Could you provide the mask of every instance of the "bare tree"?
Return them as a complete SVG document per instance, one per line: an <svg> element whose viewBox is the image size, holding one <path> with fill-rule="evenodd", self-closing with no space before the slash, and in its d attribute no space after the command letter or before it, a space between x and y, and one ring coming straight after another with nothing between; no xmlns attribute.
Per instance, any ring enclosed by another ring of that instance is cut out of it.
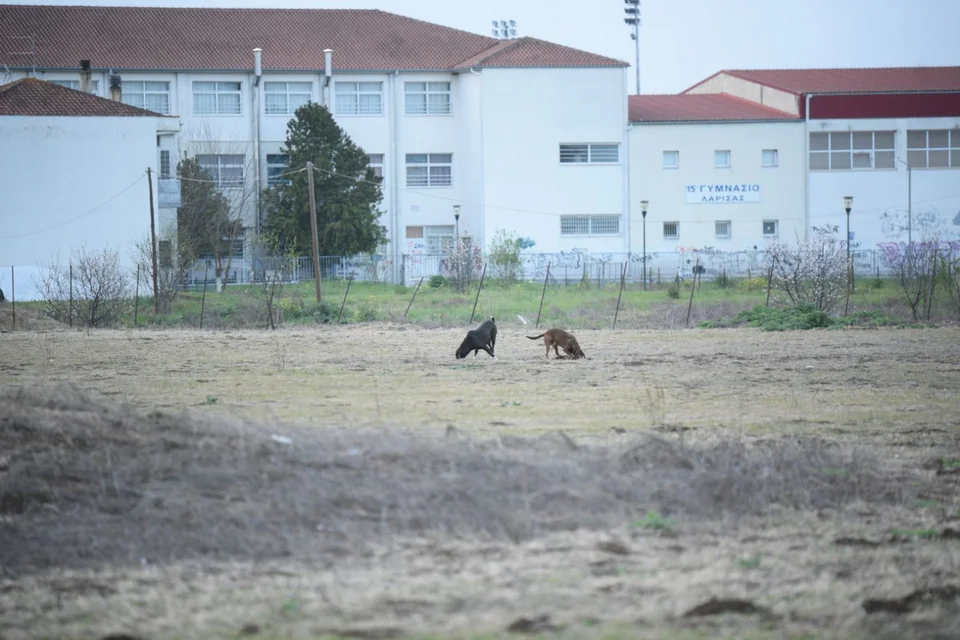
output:
<svg viewBox="0 0 960 640"><path fill-rule="evenodd" d="M296 268L298 258L295 251L290 251L286 254L282 253L280 240L275 234L262 234L253 241L251 249L254 256L253 276L254 284L251 290L253 297L261 302L266 318L266 329L276 329L276 309L285 283L291 280Z"/></svg>
<svg viewBox="0 0 960 640"><path fill-rule="evenodd" d="M943 258L944 276L944 281L949 294L953 309L956 313L958 321L960 318L960 257L953 259L950 257Z"/></svg>
<svg viewBox="0 0 960 640"><path fill-rule="evenodd" d="M897 276L900 290L903 298L911 310L913 320L917 322L925 308L928 321L934 291L936 272L939 262L940 236L933 233L925 233L920 242L909 243L898 256L890 262L890 267Z"/></svg>
<svg viewBox="0 0 960 640"><path fill-rule="evenodd" d="M60 262L59 255L48 265L43 266L33 282L43 297L43 309L46 314L61 322L69 322L71 318L89 327L101 327L117 323L130 307L130 283L121 266L119 251L111 249L89 251L84 247L72 249L70 262L65 266Z"/></svg>
<svg viewBox="0 0 960 640"><path fill-rule="evenodd" d="M775 293L775 300L783 304L797 305L806 304L829 314L843 297L847 283L848 274L846 254L848 248L837 236L838 226L814 227L808 238L798 240L794 248L778 240L768 246L765 257L768 268L772 267L772 288Z"/></svg>
<svg viewBox="0 0 960 640"><path fill-rule="evenodd" d="M250 144L245 142L225 142L215 129L206 124L190 130L189 138L180 148L190 148L191 154L178 164L178 175L182 182L182 205L178 211L178 233L182 246L194 250L194 259L208 257L214 261L217 292L221 292L231 269L237 243L245 240L247 229L255 227L256 209L259 198L258 163Z"/></svg>
<svg viewBox="0 0 960 640"><path fill-rule="evenodd" d="M467 237L454 238L452 249L444 257L445 269L455 291L459 293L464 293L468 292L472 283L477 277L483 266L482 254L480 248L474 245L471 238Z"/></svg>

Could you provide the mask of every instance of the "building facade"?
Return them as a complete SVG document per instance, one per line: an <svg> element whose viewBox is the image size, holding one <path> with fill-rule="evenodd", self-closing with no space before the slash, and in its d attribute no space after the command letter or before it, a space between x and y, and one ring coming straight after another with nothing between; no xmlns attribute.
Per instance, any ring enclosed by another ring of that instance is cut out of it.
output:
<svg viewBox="0 0 960 640"><path fill-rule="evenodd" d="M805 228L835 226L844 235L849 220L850 242L858 251L857 270L872 272L898 256L910 242L939 241L945 249L960 253L960 67L721 71L683 93L693 99L709 95L729 95L774 109L802 122ZM849 219L844 206L844 196L854 197Z"/></svg>
<svg viewBox="0 0 960 640"><path fill-rule="evenodd" d="M174 178L180 157L197 157L233 204L250 240L263 223L258 193L291 169L283 153L287 125L297 108L309 101L324 103L347 134L367 152L372 167L383 179L382 221L389 241L380 251L382 277L410 279L436 272L440 263L424 258L444 254L458 232L486 250L501 229L533 242L528 252L620 255L647 252L759 251L774 238L793 243L816 226L846 226L843 196L854 196L850 236L860 249L891 253L918 234L960 241L960 188L955 187L960 158L960 67L905 69L725 70L674 96L627 96L626 63L532 38L498 40L378 11L32 6L0 6L0 38L30 38L29 54L0 53L8 82L27 75L80 88L80 60L90 60L92 76L85 89L105 98L118 88L122 102L176 118L180 133L159 138L153 164L163 180ZM235 271L243 270L250 243L239 241Z"/></svg>
<svg viewBox="0 0 960 640"><path fill-rule="evenodd" d="M10 79L30 75L57 82L76 82L78 60L90 60L96 82L92 92L105 92L110 76L121 75L123 102L180 118L180 140L160 142L157 163L164 178L176 174L175 146L207 168L233 203L250 238L263 223L257 194L288 169L282 150L288 124L296 108L310 100L326 105L349 137L367 152L374 170L383 176L382 222L389 238L384 257L398 267L404 254L438 254L450 246L457 229L485 248L499 227L532 237L541 251L557 251L569 246L625 248L626 168L626 63L531 38L502 41L377 11L5 6L0 8L0 36L36 34L37 60L6 58ZM220 33L227 45L211 43L207 34ZM460 205L460 220L454 218L453 204Z"/></svg>

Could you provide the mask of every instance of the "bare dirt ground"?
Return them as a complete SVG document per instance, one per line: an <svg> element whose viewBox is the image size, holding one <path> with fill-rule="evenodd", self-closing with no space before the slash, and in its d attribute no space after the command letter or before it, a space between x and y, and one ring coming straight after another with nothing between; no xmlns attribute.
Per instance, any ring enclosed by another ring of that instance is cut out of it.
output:
<svg viewBox="0 0 960 640"><path fill-rule="evenodd" d="M125 331L0 333L0 638L97 637L122 631L142 637L498 637L522 633L574 638L748 637L953 638L960 619L960 329L763 332L753 330L576 331L589 361L546 361L534 331L502 322L496 360L452 357L464 331L373 325L265 332Z"/></svg>

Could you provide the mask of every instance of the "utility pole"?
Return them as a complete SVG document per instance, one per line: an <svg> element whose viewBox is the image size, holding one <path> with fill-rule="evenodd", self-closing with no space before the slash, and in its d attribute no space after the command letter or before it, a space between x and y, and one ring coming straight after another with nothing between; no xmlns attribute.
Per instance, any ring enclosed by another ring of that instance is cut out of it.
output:
<svg viewBox="0 0 960 640"><path fill-rule="evenodd" d="M640 4L641 0L624 0L625 6L624 11L626 15L624 22L632 27L631 37L634 41L635 47L635 71L636 95L640 95L640 58L639 35L639 28L642 23L640 12Z"/></svg>
<svg viewBox="0 0 960 640"><path fill-rule="evenodd" d="M308 161L307 166L310 216L312 239L312 244L313 262L315 274L316 300L318 304L321 302L321 276L319 254L319 246L317 217L313 167L314 169L313 161Z"/></svg>
<svg viewBox="0 0 960 640"><path fill-rule="evenodd" d="M155 225L155 218L152 177L152 170L149 166L147 169L150 212L151 248L152 270L152 278L155 315L159 315L158 278L157 249L157 245Z"/></svg>

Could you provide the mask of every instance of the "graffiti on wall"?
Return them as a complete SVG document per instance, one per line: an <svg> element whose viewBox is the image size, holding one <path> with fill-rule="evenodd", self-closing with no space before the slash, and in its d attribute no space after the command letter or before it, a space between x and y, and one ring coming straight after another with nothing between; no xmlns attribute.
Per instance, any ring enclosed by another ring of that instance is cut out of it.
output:
<svg viewBox="0 0 960 640"><path fill-rule="evenodd" d="M930 206L923 206L913 211L911 215L906 209L893 209L884 211L879 218L882 233L889 240L906 240L909 234L918 239L938 235L942 238L960 238L960 209L954 214L945 214L936 207Z"/></svg>

